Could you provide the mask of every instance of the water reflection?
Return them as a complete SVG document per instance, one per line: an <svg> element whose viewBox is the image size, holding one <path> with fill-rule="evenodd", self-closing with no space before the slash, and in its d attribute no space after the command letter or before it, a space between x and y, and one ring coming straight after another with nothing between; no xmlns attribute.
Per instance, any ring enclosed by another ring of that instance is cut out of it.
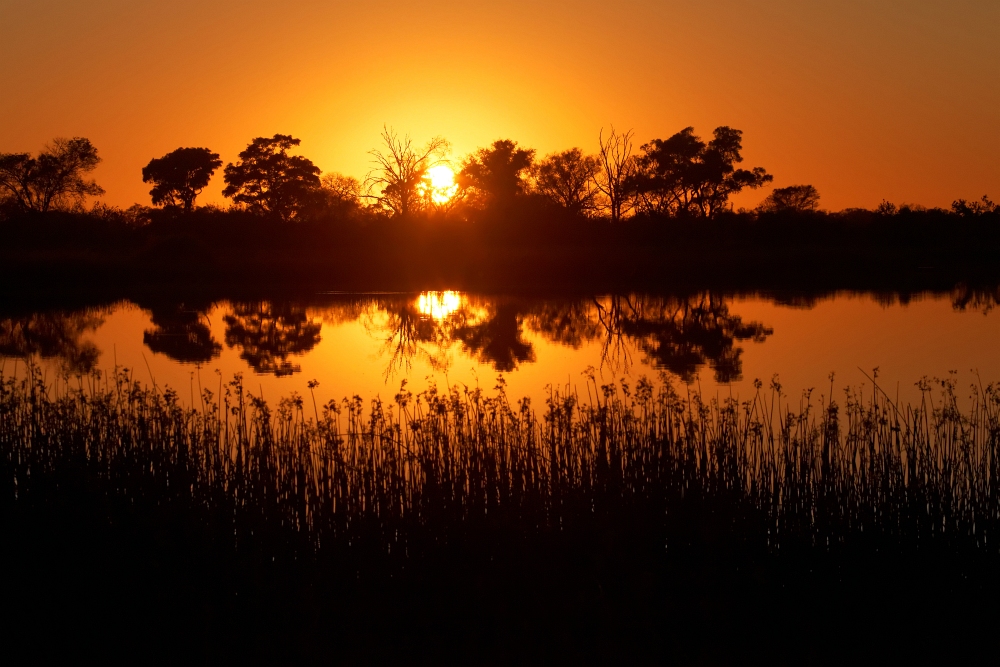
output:
<svg viewBox="0 0 1000 667"><path fill-rule="evenodd" d="M962 284L952 291L952 307L958 311L975 310L987 314L1000 304L1000 286L989 289L981 288L971 288Z"/></svg>
<svg viewBox="0 0 1000 667"><path fill-rule="evenodd" d="M0 357L27 358L38 356L44 359L52 358L59 361L63 371L73 374L88 373L96 367L101 354L100 349L91 341L83 338L86 333L96 331L104 321L104 311L99 309L86 309L71 313L58 312L40 313L0 320Z"/></svg>
<svg viewBox="0 0 1000 667"><path fill-rule="evenodd" d="M503 301L487 305L485 317L462 318L457 321L451 332L453 339L460 342L464 351L481 363L491 365L493 369L499 372L512 372L521 364L534 362L536 358L532 344L524 339L523 325L528 309L522 303Z"/></svg>
<svg viewBox="0 0 1000 667"><path fill-rule="evenodd" d="M132 340L118 339L114 333L95 335L107 318L127 306L0 317L0 357L50 357L71 373L85 373L97 366L103 349L141 348L182 364L220 363L229 372L248 369L255 373L284 378L303 371L303 356L320 346L324 328L332 334L331 352L353 354L352 367L364 373L374 364L385 382L396 382L418 366L436 372L468 372L470 368L508 374L532 364L553 362L552 347L585 351L572 362L592 365L612 374L658 371L688 383L707 371L716 383L738 383L743 377L747 345L765 343L773 336L775 311L762 318L745 315L752 302L709 291L664 295L625 294L568 298L533 298L480 295L454 292L426 292L419 294L324 295L297 302L279 300L154 302L132 311L140 317L140 333ZM973 289L960 286L936 298L951 306L945 310L990 313L1000 299L1000 289ZM867 299L891 309L918 299L913 294L868 294ZM806 308L817 303L816 295L772 297L771 301ZM137 353L129 364L143 365ZM831 368L820 368L816 373L824 377Z"/></svg>
<svg viewBox="0 0 1000 667"><path fill-rule="evenodd" d="M707 364L721 383L741 379L741 341L763 342L774 330L759 322L744 322L741 317L730 312L725 298L708 293L682 297L617 296L553 300L467 297L452 293L425 293L417 297L403 296L380 298L368 304L363 315L368 333L383 340L387 379L410 368L413 359L420 356L438 370L449 368L454 347L497 372L511 372L537 360L535 345L525 336L528 331L547 341L574 348L596 342L601 344L600 364L615 372L629 371L635 353L641 354L642 362L688 381Z"/></svg>
<svg viewBox="0 0 1000 667"><path fill-rule="evenodd" d="M305 354L319 343L322 323L314 320L308 316L304 307L286 303L261 301L246 303L233 303L230 312L224 316L226 345L240 350L239 356L257 373L284 376L299 372L302 367L290 361L289 357Z"/></svg>
<svg viewBox="0 0 1000 667"><path fill-rule="evenodd" d="M150 309L153 328L145 331L143 335L143 342L152 352L162 354L180 363L205 363L219 356L223 346L213 337L207 317L208 306L201 308L188 308L184 304L154 307Z"/></svg>
<svg viewBox="0 0 1000 667"><path fill-rule="evenodd" d="M464 299L460 293L452 291L448 291L440 292L432 291L421 293L418 298L416 306L420 313L435 320L443 320L456 311L462 306Z"/></svg>
<svg viewBox="0 0 1000 667"><path fill-rule="evenodd" d="M725 383L742 379L742 349L736 343L744 341L764 342L774 330L759 322L744 322L741 317L730 312L725 300L709 292L693 296L677 298L612 297L603 303L595 301L600 322L604 330L604 359L613 361L625 355L629 346L633 346L644 355L644 361L654 368L664 369L686 382L691 381L702 367L707 365L712 369L716 382Z"/></svg>

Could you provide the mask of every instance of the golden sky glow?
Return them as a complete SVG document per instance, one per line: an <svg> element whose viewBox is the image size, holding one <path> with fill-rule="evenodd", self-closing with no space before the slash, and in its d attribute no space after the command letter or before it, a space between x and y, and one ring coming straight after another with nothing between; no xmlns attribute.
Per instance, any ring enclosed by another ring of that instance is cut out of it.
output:
<svg viewBox="0 0 1000 667"><path fill-rule="evenodd" d="M576 146L593 152L600 127L633 128L640 143L693 125L703 137L723 123L744 130L746 161L775 173L775 187L808 182L820 188L823 207L874 206L882 199L946 206L956 197L1000 196L1000 4L993 0L799 0L683 2L669 0L469 2L380 0L369 2L227 0L0 0L0 152L35 151L54 136L87 136L106 159L96 175L112 204L149 203L139 172L148 160L181 146L206 146L230 160L255 136L289 133L302 139L301 152L326 170L364 177L384 123L421 141L440 134L452 142L454 159L500 138L510 138L543 154ZM222 202L220 176L204 194L204 201ZM767 192L753 192L736 203L755 205Z"/></svg>

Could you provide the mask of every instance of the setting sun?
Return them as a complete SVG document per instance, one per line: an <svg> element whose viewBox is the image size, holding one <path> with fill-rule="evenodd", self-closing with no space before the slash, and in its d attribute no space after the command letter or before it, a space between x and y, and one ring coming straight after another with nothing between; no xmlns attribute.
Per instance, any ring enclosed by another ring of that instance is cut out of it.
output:
<svg viewBox="0 0 1000 667"><path fill-rule="evenodd" d="M428 169L425 176L425 181L429 181L429 186L431 200L436 204L443 204L447 202L455 195L458 186L455 182L455 175L453 170L446 164L439 164Z"/></svg>

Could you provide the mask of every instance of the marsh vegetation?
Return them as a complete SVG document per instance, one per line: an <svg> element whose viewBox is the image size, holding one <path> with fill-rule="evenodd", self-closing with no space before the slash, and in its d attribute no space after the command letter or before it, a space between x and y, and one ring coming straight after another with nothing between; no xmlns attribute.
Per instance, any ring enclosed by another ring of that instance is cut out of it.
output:
<svg viewBox="0 0 1000 667"><path fill-rule="evenodd" d="M777 659L837 660L870 638L886 649L894 632L909 632L903 653L941 646L928 638L973 629L989 621L976 608L998 590L1000 386L978 386L961 409L954 381L924 381L919 404L899 406L876 386L818 394L789 398L776 381L745 401L716 401L639 381L633 386L588 384L583 394L553 388L544 406L507 398L502 381L493 391L433 385L414 395L404 386L390 403L356 397L322 405L295 394L272 405L250 392L239 377L202 390L196 407L184 407L171 389L141 385L126 368L113 373L69 376L48 384L36 373L0 384L0 439L5 532L17 550L5 552L5 567L21 583L10 592L26 623L50 613L76 624L77 641L94 641L100 626L166 651L238 654L323 661L413 655L451 660L603 661L625 654L665 662Z"/></svg>

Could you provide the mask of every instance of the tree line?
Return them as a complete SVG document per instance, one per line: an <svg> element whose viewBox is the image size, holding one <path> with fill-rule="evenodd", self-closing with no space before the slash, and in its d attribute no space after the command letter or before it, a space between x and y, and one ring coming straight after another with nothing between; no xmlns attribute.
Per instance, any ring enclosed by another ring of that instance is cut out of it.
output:
<svg viewBox="0 0 1000 667"><path fill-rule="evenodd" d="M655 139L636 147L633 131L599 133L596 153L589 154L577 147L541 157L510 139L500 139L456 162L449 158L450 144L438 136L422 145L385 127L379 147L370 151L373 167L363 180L333 172L324 174L309 158L289 153L302 142L289 134L255 138L223 171L223 195L232 201L230 208L290 221L335 216L370 215L401 218L431 214L470 218L485 210L507 214L531 206L617 222L633 216L710 218L732 210L731 197L746 190L756 190L774 181L764 167L743 168L742 131L722 125L705 141L690 126L665 139ZM11 212L83 211L87 199L105 192L89 175L102 161L91 141L79 137L55 140L35 156L25 153L0 153L0 210ZM141 171L143 182L152 185L149 192L153 206L181 213L193 212L199 197L223 163L218 153L204 147L183 147L151 160ZM769 213L818 211L820 194L812 184L775 188L752 212ZM965 216L1000 212L1000 207L985 196L979 201L955 200L952 211ZM455 177L442 183L433 175L442 165ZM893 215L900 208L885 201L875 212Z"/></svg>

